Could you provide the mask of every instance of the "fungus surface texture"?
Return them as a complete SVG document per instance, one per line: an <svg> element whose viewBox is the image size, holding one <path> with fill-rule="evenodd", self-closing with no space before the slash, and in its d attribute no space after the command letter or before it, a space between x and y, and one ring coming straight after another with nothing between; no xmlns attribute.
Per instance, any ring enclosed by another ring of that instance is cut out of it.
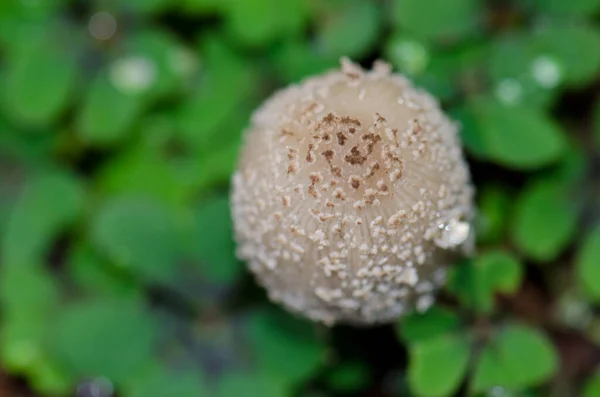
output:
<svg viewBox="0 0 600 397"><path fill-rule="evenodd" d="M468 251L472 243L473 189L455 125L442 112L437 101L427 93L417 89L403 76L392 74L387 64L378 62L368 71L344 58L341 69L313 77L277 92L256 111L246 134L238 169L233 178L232 210L239 257L246 261L271 298L293 311L330 325L335 323L368 324L389 322L413 310L424 310L433 303L435 291L444 283L447 269L456 257Z"/></svg>

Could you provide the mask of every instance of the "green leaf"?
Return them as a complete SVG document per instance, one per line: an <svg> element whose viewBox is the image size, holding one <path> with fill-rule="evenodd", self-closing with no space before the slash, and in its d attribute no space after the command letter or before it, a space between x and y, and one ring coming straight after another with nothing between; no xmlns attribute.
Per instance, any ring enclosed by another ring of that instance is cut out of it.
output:
<svg viewBox="0 0 600 397"><path fill-rule="evenodd" d="M228 5L227 11L225 15L225 24L227 32L240 43L251 46L260 46L268 44L278 38L292 36L302 31L308 20L310 10L306 1L302 0L290 0L283 2L276 0L231 0Z"/></svg>
<svg viewBox="0 0 600 397"><path fill-rule="evenodd" d="M403 35L394 35L389 40L386 46L385 52L387 57L394 67L401 72L411 75L418 75L426 71L432 55L427 45L419 40Z"/></svg>
<svg viewBox="0 0 600 397"><path fill-rule="evenodd" d="M75 375L81 377L92 377L103 376L117 383L126 381L132 373L153 357L153 349L156 338L157 324L149 315L144 307L135 300L123 301L107 300L83 301L64 309L53 325L52 347L55 354L65 368Z"/></svg>
<svg viewBox="0 0 600 397"><path fill-rule="evenodd" d="M76 55L74 50L61 50L58 43L43 43L30 49L18 51L8 59L5 72L0 83L0 100L7 116L19 123L34 127L46 126L56 121L61 114L70 103L74 93L79 69L76 60Z"/></svg>
<svg viewBox="0 0 600 397"><path fill-rule="evenodd" d="M571 1L555 0L535 0L533 3L538 10L559 16L572 15L581 15L586 14L591 16L600 10L600 0L575 0Z"/></svg>
<svg viewBox="0 0 600 397"><path fill-rule="evenodd" d="M568 186L576 188L578 183L580 183L585 178L589 168L589 158L586 153L582 142L571 140L566 151L560 161L546 171L543 175L543 177L557 182L563 183L566 188Z"/></svg>
<svg viewBox="0 0 600 397"><path fill-rule="evenodd" d="M410 76L417 87L421 87L429 92L443 102L454 100L459 93L459 89L465 89L473 80L472 76L478 72L485 54L485 46L478 42L467 42L459 46L454 46L450 49L442 50L430 45L423 41L402 32L392 36L386 45L385 52L387 59L401 72Z"/></svg>
<svg viewBox="0 0 600 397"><path fill-rule="evenodd" d="M345 2L333 10L330 15L325 15L323 23L318 30L316 40L316 44L322 52L333 58L339 58L344 56L358 58L366 54L374 44L377 39L382 27L381 21L381 10L374 2L351 1Z"/></svg>
<svg viewBox="0 0 600 397"><path fill-rule="evenodd" d="M138 374L132 376L124 387L126 397L201 397L209 395L203 380L199 377L199 373L195 373L189 370L181 370L175 371L165 367L161 364L155 364Z"/></svg>
<svg viewBox="0 0 600 397"><path fill-rule="evenodd" d="M76 131L81 139L88 144L101 146L117 143L131 134L133 126L144 109L145 101L138 91L147 89L147 81L152 73L152 66L139 58L121 60L121 64L114 66L117 70L113 72L113 77L109 78L108 73L104 72L97 76L82 100L83 102L76 117ZM140 77L132 78L132 73Z"/></svg>
<svg viewBox="0 0 600 397"><path fill-rule="evenodd" d="M504 236L507 228L507 219L506 215L511 209L511 194L506 186L492 185L487 185L480 189L478 204L479 211L477 221L478 221L477 228L478 231L477 236L479 242L488 243L499 243Z"/></svg>
<svg viewBox="0 0 600 397"><path fill-rule="evenodd" d="M109 195L138 195L152 198L158 200L177 209L183 203L187 193L181 181L177 179L177 174L166 158L156 150L147 148L140 145L129 151L124 151L121 155L113 157L102 169L99 176L98 185L102 192Z"/></svg>
<svg viewBox="0 0 600 397"><path fill-rule="evenodd" d="M286 41L274 49L273 53L272 62L283 80L288 83L298 82L307 77L339 66L339 59L327 55L322 53L305 41L296 38Z"/></svg>
<svg viewBox="0 0 600 397"><path fill-rule="evenodd" d="M175 166L177 174L181 181L180 183L184 184L189 188L198 191L205 191L216 186L228 186L231 176L234 173L240 149L240 141L235 139L232 143L222 148L211 153L207 153L198 159L194 158L185 159Z"/></svg>
<svg viewBox="0 0 600 397"><path fill-rule="evenodd" d="M116 4L125 11L130 12L141 14L155 14L163 12L177 4L177 0L130 0L126 2L117 1Z"/></svg>
<svg viewBox="0 0 600 397"><path fill-rule="evenodd" d="M537 32L531 36L532 44L537 52L556 60L564 72L564 80L566 84L573 86L580 86L590 82L597 78L600 72L600 54L597 50L600 46L600 31L597 27L583 23L564 26L550 26Z"/></svg>
<svg viewBox="0 0 600 397"><path fill-rule="evenodd" d="M486 144L485 138L482 133L479 123L474 111L465 105L451 110L450 113L451 117L460 123L460 129L459 131L462 143L464 144L466 150L472 155L478 158L488 158L489 156Z"/></svg>
<svg viewBox="0 0 600 397"><path fill-rule="evenodd" d="M254 360L261 373L273 375L288 383L294 383L304 380L315 372L323 357L324 349L322 342L317 339L312 329L312 324L273 310L268 309L254 312L247 320L246 334L249 342L253 349Z"/></svg>
<svg viewBox="0 0 600 397"><path fill-rule="evenodd" d="M540 181L526 188L517 199L515 207L515 216L511 234L515 243L520 250L535 260L542 262L548 262L556 258L569 244L577 230L580 205L564 183L551 181Z"/></svg>
<svg viewBox="0 0 600 397"><path fill-rule="evenodd" d="M465 305L482 312L490 312L494 309L494 293L513 293L519 287L522 276L522 269L520 264L510 253L500 250L491 250L483 253L471 261L466 261L451 270L448 285L449 290L458 296Z"/></svg>
<svg viewBox="0 0 600 397"><path fill-rule="evenodd" d="M471 386L475 392L481 392L495 386L519 389L534 386L548 379L557 370L558 362L557 354L549 340L537 330L520 325L509 325L497 333L491 343L485 347L480 356L477 364Z"/></svg>
<svg viewBox="0 0 600 397"><path fill-rule="evenodd" d="M520 287L522 276L522 267L518 260L511 254L505 251L499 250L493 250L482 253L475 261L475 265L484 275L481 280L488 284L490 290L509 294L514 292Z"/></svg>
<svg viewBox="0 0 600 397"><path fill-rule="evenodd" d="M48 331L53 325L59 306L60 292L55 281L45 268L36 263L25 266L0 266L0 302L3 315L3 321L0 327L0 361L3 368L12 373L27 376L31 384L36 390L49 395L62 395L68 393L72 386L73 380L64 373L48 353L46 344Z"/></svg>
<svg viewBox="0 0 600 397"><path fill-rule="evenodd" d="M488 72L496 86L495 90L498 97L508 103L547 107L555 96L554 88L562 84L569 86L580 86L595 79L600 71L600 54L593 50L600 45L600 30L586 23L563 25L549 24L532 32L524 30L501 35L491 43L488 65Z"/></svg>
<svg viewBox="0 0 600 397"><path fill-rule="evenodd" d="M564 81L564 67L556 58L534 46L531 39L531 31L518 31L499 35L488 44L487 51L487 72L492 84L492 88L496 98L501 102L508 105L528 106L539 109L547 109L553 102L557 95L557 87Z"/></svg>
<svg viewBox="0 0 600 397"><path fill-rule="evenodd" d="M46 166L55 146L55 137L51 134L33 134L25 133L14 128L7 126L0 117L0 158L8 157L9 160L16 160L29 165L41 165Z"/></svg>
<svg viewBox="0 0 600 397"><path fill-rule="evenodd" d="M17 315L23 318L33 318L45 315L54 310L59 299L59 291L55 281L45 268L36 263L19 266L4 266L0 267L0 302L5 313L12 316Z"/></svg>
<svg viewBox="0 0 600 397"><path fill-rule="evenodd" d="M537 111L523 107L508 107L495 102L482 100L472 104L471 109L476 117L479 133L484 144L485 150L490 159L505 167L526 171L540 168L556 162L561 156L566 148L566 141L563 130L551 119Z"/></svg>
<svg viewBox="0 0 600 397"><path fill-rule="evenodd" d="M119 197L111 200L98 212L91 226L91 242L98 251L104 253L117 265L128 269L137 275L148 281L168 284L173 280L176 262L180 254L179 249L179 232L175 224L173 215L157 202L148 199L132 197Z"/></svg>
<svg viewBox="0 0 600 397"><path fill-rule="evenodd" d="M46 171L33 177L27 184L8 221L2 243L2 261L4 265L26 265L41 259L59 233L75 222L83 210L84 200L84 188L80 181L71 175L60 171ZM52 197L61 198L53 201Z"/></svg>
<svg viewBox="0 0 600 397"><path fill-rule="evenodd" d="M596 397L600 396L600 375L596 375L589 378L585 384L583 391L583 397Z"/></svg>
<svg viewBox="0 0 600 397"><path fill-rule="evenodd" d="M6 15L9 17L14 17L16 16L29 18L33 20L44 17L51 16L62 8L68 5L73 0L50 0L39 3L36 2L32 3L23 2L19 0L9 0L1 2L0 11L2 16Z"/></svg>
<svg viewBox="0 0 600 397"><path fill-rule="evenodd" d="M409 385L416 395L424 397L436 397L451 396L458 387L465 375L469 359L470 347L467 338L462 335L443 335L414 344L409 348L410 362L408 373Z"/></svg>
<svg viewBox="0 0 600 397"><path fill-rule="evenodd" d="M221 0L180 0L180 5L186 14L200 14L198 15L213 14L218 12L222 12L227 11L228 3Z"/></svg>
<svg viewBox="0 0 600 397"><path fill-rule="evenodd" d="M600 151L600 98L599 101L598 99L594 108L593 126L593 130L596 146Z"/></svg>
<svg viewBox="0 0 600 397"><path fill-rule="evenodd" d="M45 357L35 364L36 365L30 369L29 374L31 385L33 389L45 395L68 395L73 389L75 381L62 370L57 364L47 357Z"/></svg>
<svg viewBox="0 0 600 397"><path fill-rule="evenodd" d="M71 251L67 263L69 274L76 286L87 293L91 293L109 296L120 296L126 299L140 294L139 288L128 278L124 275L119 273L118 269L112 266L101 257L86 243L79 242Z"/></svg>
<svg viewBox="0 0 600 397"><path fill-rule="evenodd" d="M231 372L226 374L219 379L216 397L237 397L250 394L263 397L285 397L290 395L285 386L277 377L272 377L265 374Z"/></svg>
<svg viewBox="0 0 600 397"><path fill-rule="evenodd" d="M424 313L412 313L399 322L399 332L402 338L410 343L414 343L427 340L445 334L458 330L461 323L460 318L453 312L447 309L438 306L434 306Z"/></svg>
<svg viewBox="0 0 600 397"><path fill-rule="evenodd" d="M251 110L247 108L247 104L254 95L257 81L257 76L251 66L243 59L233 52L219 39L209 37L204 44L202 51L204 55L204 73L202 83L202 89L195 90L193 96L184 102L178 110L177 115L177 129L180 137L187 147L196 151L200 154L208 154L229 144L241 136L242 128L247 124Z"/></svg>
<svg viewBox="0 0 600 397"><path fill-rule="evenodd" d="M156 29L137 31L123 43L121 50L126 55L114 62L112 68L113 78L118 76L114 74L116 66L123 65L123 60L145 60L151 71L147 86L143 90L144 95L159 98L175 94L183 90L185 83L191 83L190 79L199 68L199 60L195 54L167 32ZM136 0L141 2L146 0Z"/></svg>
<svg viewBox="0 0 600 397"><path fill-rule="evenodd" d="M436 0L425 2L418 0L394 0L393 15L400 26L416 36L428 40L458 40L473 32L478 28L482 14L480 10L481 2L477 0Z"/></svg>
<svg viewBox="0 0 600 397"><path fill-rule="evenodd" d="M600 226L597 226L584 240L579 250L576 261L576 271L578 280L584 288L584 290L591 299L595 301L600 301Z"/></svg>
<svg viewBox="0 0 600 397"><path fill-rule="evenodd" d="M28 264L28 266L0 266L0 301L3 314L3 322L0 329L0 358L4 366L13 372L22 373L27 373L33 370L46 359L43 345L47 331L52 323L59 301L59 291L55 281L45 269L37 264Z"/></svg>
<svg viewBox="0 0 600 397"><path fill-rule="evenodd" d="M229 201L226 197L217 197L202 204L196 211L193 238L194 253L203 275L211 281L219 283L231 283L241 276L244 268L241 263L235 256L235 245L232 237L233 233Z"/></svg>
<svg viewBox="0 0 600 397"><path fill-rule="evenodd" d="M5 322L0 329L0 361L3 367L11 373L20 374L24 374L28 373L39 363L46 359L42 344L43 336L40 332L48 325L47 320L47 316L40 317L22 316L13 316L5 315Z"/></svg>
<svg viewBox="0 0 600 397"><path fill-rule="evenodd" d="M342 362L334 368L332 373L328 376L327 381L330 387L337 391L344 392L355 392L365 387L369 380L369 370L365 364L358 362Z"/></svg>

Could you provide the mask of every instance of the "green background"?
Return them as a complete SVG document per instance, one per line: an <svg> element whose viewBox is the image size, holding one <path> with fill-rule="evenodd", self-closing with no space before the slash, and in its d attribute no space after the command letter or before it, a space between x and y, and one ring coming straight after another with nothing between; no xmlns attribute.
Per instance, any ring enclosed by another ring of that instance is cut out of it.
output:
<svg viewBox="0 0 600 397"><path fill-rule="evenodd" d="M272 397L383 396L600 397L600 44L600 0L0 0L0 396L34 396L123 397ZM463 125L461 133L477 190L477 256L453 265L449 282L433 308L392 325L363 329L340 326L331 329L296 318L272 304L234 255L228 191L242 132L254 108L278 88L338 65L341 56L348 56L367 67L380 58L440 98L443 108Z"/></svg>

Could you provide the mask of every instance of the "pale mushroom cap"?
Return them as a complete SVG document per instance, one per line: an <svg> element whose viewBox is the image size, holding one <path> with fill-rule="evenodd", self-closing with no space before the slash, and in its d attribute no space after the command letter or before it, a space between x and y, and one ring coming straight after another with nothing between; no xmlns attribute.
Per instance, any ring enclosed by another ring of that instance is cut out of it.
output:
<svg viewBox="0 0 600 397"><path fill-rule="evenodd" d="M436 100L427 93L416 90L405 77L390 74L388 65L377 63L372 71L366 71L344 59L342 71L332 71L286 88L273 95L254 115L246 135L238 170L233 177L232 208L239 257L246 261L271 298L292 310L328 324L339 322L362 324L389 322L414 309L423 310L433 303L435 290L444 282L447 267L460 250L470 244L473 190L455 126L441 111Z"/></svg>

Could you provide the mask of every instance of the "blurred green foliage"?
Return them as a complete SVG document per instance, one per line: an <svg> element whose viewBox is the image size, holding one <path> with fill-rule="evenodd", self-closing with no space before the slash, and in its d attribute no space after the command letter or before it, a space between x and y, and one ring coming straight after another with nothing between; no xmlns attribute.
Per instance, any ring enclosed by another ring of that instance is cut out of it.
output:
<svg viewBox="0 0 600 397"><path fill-rule="evenodd" d="M0 395L12 397L3 387L4 374L21 378L40 396L140 397L239 396L487 396L491 397L600 396L600 94L600 0L49 0L2 0L0 12ZM435 306L424 313L414 313L394 325L370 331L344 328L326 329L293 316L270 304L235 256L227 190L244 129L254 108L277 88L336 66L343 55L369 65L379 57L441 99L442 106L460 123L462 136L478 192L477 255L454 265L448 285ZM568 344L581 339L579 350Z"/></svg>

